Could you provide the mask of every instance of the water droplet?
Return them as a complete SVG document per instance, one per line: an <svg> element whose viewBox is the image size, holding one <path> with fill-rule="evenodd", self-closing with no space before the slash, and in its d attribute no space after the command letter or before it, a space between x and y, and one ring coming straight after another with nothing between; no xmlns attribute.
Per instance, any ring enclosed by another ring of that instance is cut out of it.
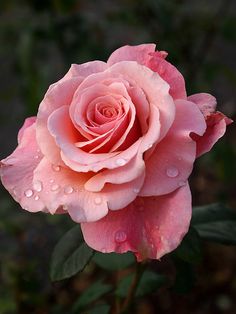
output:
<svg viewBox="0 0 236 314"><path fill-rule="evenodd" d="M148 150L149 149L153 147L153 144L149 144L148 146Z"/></svg>
<svg viewBox="0 0 236 314"><path fill-rule="evenodd" d="M73 187L69 186L65 187L64 190L65 194L69 194L73 193L74 190Z"/></svg>
<svg viewBox="0 0 236 314"><path fill-rule="evenodd" d="M36 201L39 200L39 196L37 194L34 198Z"/></svg>
<svg viewBox="0 0 236 314"><path fill-rule="evenodd" d="M33 191L30 189L29 189L24 192L25 196L29 198L33 195Z"/></svg>
<svg viewBox="0 0 236 314"><path fill-rule="evenodd" d="M53 183L54 181L54 179L52 179L48 182Z"/></svg>
<svg viewBox="0 0 236 314"><path fill-rule="evenodd" d="M53 184L51 187L51 191L56 191L61 187L57 184Z"/></svg>
<svg viewBox="0 0 236 314"><path fill-rule="evenodd" d="M102 202L102 198L101 197L97 197L94 199L94 203L97 205L100 205Z"/></svg>
<svg viewBox="0 0 236 314"><path fill-rule="evenodd" d="M127 234L122 230L118 230L115 234L115 241L119 243L125 242L127 238Z"/></svg>
<svg viewBox="0 0 236 314"><path fill-rule="evenodd" d="M126 160L122 158L120 158L116 160L116 164L119 166L124 166L126 164Z"/></svg>
<svg viewBox="0 0 236 314"><path fill-rule="evenodd" d="M178 184L179 186L180 187L181 187L186 185L186 181L181 180L181 182L180 180Z"/></svg>
<svg viewBox="0 0 236 314"><path fill-rule="evenodd" d="M139 193L139 189L135 188L133 190L134 193L138 194Z"/></svg>
<svg viewBox="0 0 236 314"><path fill-rule="evenodd" d="M37 155L33 157L36 159L38 159L40 157Z"/></svg>
<svg viewBox="0 0 236 314"><path fill-rule="evenodd" d="M172 166L172 167L167 168L166 173L168 177L173 178L177 177L179 173L179 171L176 167Z"/></svg>
<svg viewBox="0 0 236 314"><path fill-rule="evenodd" d="M59 172L61 169L62 168L58 165L52 165L52 169L57 172Z"/></svg>
<svg viewBox="0 0 236 314"><path fill-rule="evenodd" d="M35 181L33 185L34 190L38 192L40 192L42 190L43 186L41 181Z"/></svg>

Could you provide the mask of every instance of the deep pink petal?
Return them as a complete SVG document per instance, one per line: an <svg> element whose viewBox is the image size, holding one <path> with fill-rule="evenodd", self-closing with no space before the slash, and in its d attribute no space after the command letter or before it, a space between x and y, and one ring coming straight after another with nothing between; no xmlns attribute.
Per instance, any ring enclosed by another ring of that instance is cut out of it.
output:
<svg viewBox="0 0 236 314"><path fill-rule="evenodd" d="M224 134L226 130L227 125L231 124L233 121L220 112L216 111L216 99L212 95L205 93L198 93L200 94L195 94L188 97L189 100L197 104L197 105L201 111L205 118L207 126L206 132L201 136L193 134L192 138L196 141L197 145L197 157L198 157L207 152L210 151L213 146Z"/></svg>
<svg viewBox="0 0 236 314"><path fill-rule="evenodd" d="M205 132L206 124L201 112L195 104L185 100L176 100L176 115L175 120L170 130L165 138L156 146L154 151L150 157L146 161L146 176L144 185L140 193L141 196L163 195L172 192L180 186L184 185L190 174L191 173L196 156L196 143L190 136L192 132L201 135Z"/></svg>
<svg viewBox="0 0 236 314"><path fill-rule="evenodd" d="M187 184L185 187L180 188L174 192L166 196L143 198L139 198L127 207L115 212L109 211L108 215L99 221L92 223L82 223L82 230L86 243L95 250L105 253L114 252L123 253L129 251L133 251L136 255L139 261L149 258L158 259L164 255L172 251L177 247L188 230L191 217L191 193Z"/></svg>
<svg viewBox="0 0 236 314"><path fill-rule="evenodd" d="M34 122L31 126L28 120L24 125L24 131L21 130L20 143L13 153L8 157L1 161L1 167L0 171L2 183L16 201L20 203L21 207L31 212L45 211L44 206L41 201L37 199L37 191L35 191L32 183L33 177L33 172L39 163L42 158L42 155L38 147L35 136L35 126ZM30 126L26 127L27 123Z"/></svg>

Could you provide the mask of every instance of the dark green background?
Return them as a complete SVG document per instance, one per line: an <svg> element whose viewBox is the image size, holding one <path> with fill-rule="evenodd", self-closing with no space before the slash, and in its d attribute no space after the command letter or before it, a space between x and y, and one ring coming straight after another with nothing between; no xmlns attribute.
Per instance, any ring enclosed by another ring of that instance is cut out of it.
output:
<svg viewBox="0 0 236 314"><path fill-rule="evenodd" d="M15 147L17 131L27 116L36 114L39 103L49 85L59 79L68 69L71 63L80 63L96 59L105 61L112 51L122 45L152 42L157 43L158 49L169 51L168 60L175 64L185 76L188 94L200 92L210 92L218 98L218 109L235 119L236 111L236 1L196 0L192 1L184 0L109 0L94 1L76 0L30 0L26 1L0 0L0 133L0 158L6 157ZM65 216L51 217L41 214L33 215L23 211L19 207L2 188L0 198L0 314L17 313L24 314L69 313L70 306L85 287L96 278L97 273L93 265L81 276L59 284L51 285L48 276L48 265L52 248L57 240L73 223ZM198 276L195 288L184 297L168 290L158 292L155 296L151 296L140 301L139 312L144 314L161 313L197 314L206 313L235 313L236 299L236 248L213 245L204 245L204 262L197 268ZM194 205L222 201L236 209L235 181L236 175L236 158L235 131L236 127L231 125L224 139L219 142L213 151L197 162L191 180ZM163 258L163 267L168 269L168 258Z"/></svg>

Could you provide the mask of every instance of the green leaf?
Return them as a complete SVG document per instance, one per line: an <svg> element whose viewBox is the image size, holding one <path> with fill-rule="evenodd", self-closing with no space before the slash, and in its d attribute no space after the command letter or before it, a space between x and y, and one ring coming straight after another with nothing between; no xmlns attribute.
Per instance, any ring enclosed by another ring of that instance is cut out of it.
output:
<svg viewBox="0 0 236 314"><path fill-rule="evenodd" d="M86 289L80 296L78 300L75 303L72 309L72 313L80 313L80 310L85 308L85 307L89 305L93 302L97 300L112 290L112 286L104 283L103 284L102 280L99 280Z"/></svg>
<svg viewBox="0 0 236 314"><path fill-rule="evenodd" d="M206 206L196 207L193 210L193 215L192 219L191 224L197 231L200 237L203 239L219 243L231 245L236 245L236 211L232 209L228 208L221 204L211 204Z"/></svg>
<svg viewBox="0 0 236 314"><path fill-rule="evenodd" d="M122 254L112 253L95 253L93 260L97 265L106 270L114 271L115 270L120 270L128 267L132 265L135 261L134 255L130 252Z"/></svg>
<svg viewBox="0 0 236 314"><path fill-rule="evenodd" d="M77 273L82 271L89 262L93 255L93 250L87 246L83 239L80 227L81 226L77 225L67 232L60 240L55 247L52 256L50 271L50 276L52 281L57 281L65 279L71 277Z"/></svg>
<svg viewBox="0 0 236 314"><path fill-rule="evenodd" d="M197 231L196 231L194 227L190 227L190 228L188 232L182 241L180 245L173 253L175 255L181 259L187 262L192 263L196 263L200 262L202 257L201 254L201 245L200 238Z"/></svg>
<svg viewBox="0 0 236 314"><path fill-rule="evenodd" d="M161 275L151 271L145 271L138 285L135 296L140 297L155 291L165 284L167 278L163 275ZM129 275L125 277L120 281L116 291L116 295L120 297L126 297L134 277L134 274L129 274Z"/></svg>

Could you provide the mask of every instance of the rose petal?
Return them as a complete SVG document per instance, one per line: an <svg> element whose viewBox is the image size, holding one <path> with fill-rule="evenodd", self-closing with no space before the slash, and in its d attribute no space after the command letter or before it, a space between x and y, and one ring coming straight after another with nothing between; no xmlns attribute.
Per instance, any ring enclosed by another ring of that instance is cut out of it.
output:
<svg viewBox="0 0 236 314"><path fill-rule="evenodd" d="M108 66L112 66L112 65L121 61L136 61L140 64L141 64L145 65L149 59L150 58L149 53L151 53L155 51L156 44L143 44L142 45L132 46L127 45L117 49L111 54L107 62Z"/></svg>
<svg viewBox="0 0 236 314"><path fill-rule="evenodd" d="M41 102L37 116L36 127L36 136L39 147L43 154L52 162L62 165L64 164L60 156L60 149L56 145L54 139L49 132L47 127L48 119L52 112L61 107L65 105L69 106L72 100L74 93L78 86L81 82L81 78L77 78L70 79L57 84L52 88L48 90L42 102Z"/></svg>
<svg viewBox="0 0 236 314"><path fill-rule="evenodd" d="M21 141L25 130L34 123L35 123L36 119L35 115L34 117L30 117L25 119L23 126L21 128L18 133L18 143L22 142Z"/></svg>
<svg viewBox="0 0 236 314"><path fill-rule="evenodd" d="M139 198L127 207L115 212L110 211L106 217L94 223L84 223L81 225L84 238L87 244L94 249L105 253L114 252L123 253L128 251L132 251L136 253L138 260L143 260L147 258L151 258L158 259L173 250L177 247L188 230L191 217L191 193L187 184L185 187L180 188L171 194L166 196L147 198Z"/></svg>
<svg viewBox="0 0 236 314"><path fill-rule="evenodd" d="M220 112L215 112L216 106L216 99L212 95L205 93L198 93L200 94L195 94L188 97L189 100L197 104L197 105L203 114L206 120L207 127L206 131L203 136L199 136L195 134L192 135L192 138L196 141L197 145L197 157L198 157L211 150L211 149L218 140L220 138L223 136L226 130L226 126L232 123L233 121Z"/></svg>
<svg viewBox="0 0 236 314"><path fill-rule="evenodd" d="M195 104L185 100L176 100L176 115L175 120L167 136L156 146L155 150L151 156L146 162L146 176L144 185L140 193L141 196L163 195L172 192L180 186L185 184L191 172L196 156L196 144L190 136L192 132L202 135L206 128L206 123L199 109Z"/></svg>
<svg viewBox="0 0 236 314"><path fill-rule="evenodd" d="M65 168L53 165L44 157L34 172L34 182L41 182L42 188L39 194L40 199L48 209L50 213L54 214L58 209L63 208L63 210L68 212L73 220L77 222L94 221L98 220L106 215L108 211L108 208L115 210L122 208L134 200L136 196L135 189L140 189L144 180L144 176L141 176L135 180L127 184L123 184L116 186L112 185L108 185L103 189L101 193L97 193L89 192L84 189L84 183L91 177L92 173L77 173Z"/></svg>
<svg viewBox="0 0 236 314"><path fill-rule="evenodd" d="M156 72L169 84L170 88L170 94L173 98L174 99L185 99L187 98L185 86L185 82L184 78L181 73L177 70L177 68L170 63L165 60L161 55L161 58L159 52L154 52L152 56L147 64L148 67L152 70Z"/></svg>
<svg viewBox="0 0 236 314"><path fill-rule="evenodd" d="M35 137L35 123L30 125L33 119L26 121L23 127L20 131L21 133L19 137L20 139L20 143L13 153L8 157L1 161L1 166L0 171L2 183L16 201L20 203L21 207L31 212L45 211L46 210L44 206L40 200L37 200L37 191L34 190L34 186L32 185L33 173L34 170L37 166L42 158L42 155L38 147Z"/></svg>

